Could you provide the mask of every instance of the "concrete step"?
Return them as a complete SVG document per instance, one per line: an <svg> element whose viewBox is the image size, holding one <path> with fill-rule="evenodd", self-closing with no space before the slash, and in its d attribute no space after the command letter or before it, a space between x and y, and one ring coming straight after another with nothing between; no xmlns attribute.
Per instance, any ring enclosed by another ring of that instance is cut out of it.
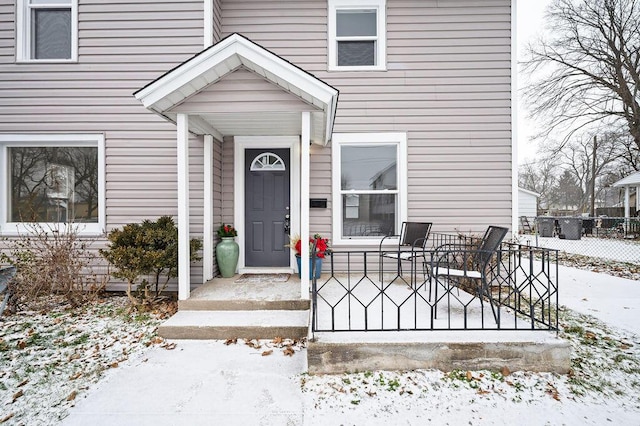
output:
<svg viewBox="0 0 640 426"><path fill-rule="evenodd" d="M309 310L266 310L216 311L180 310L173 316L163 323L158 329L158 335L165 338L174 339L226 339L235 338L258 339L272 339L276 337L300 339L307 336L309 325Z"/></svg>
<svg viewBox="0 0 640 426"><path fill-rule="evenodd" d="M193 298L177 302L180 311L202 311L206 310L215 311L241 311L264 310L310 310L310 300L296 299L298 300L212 300Z"/></svg>

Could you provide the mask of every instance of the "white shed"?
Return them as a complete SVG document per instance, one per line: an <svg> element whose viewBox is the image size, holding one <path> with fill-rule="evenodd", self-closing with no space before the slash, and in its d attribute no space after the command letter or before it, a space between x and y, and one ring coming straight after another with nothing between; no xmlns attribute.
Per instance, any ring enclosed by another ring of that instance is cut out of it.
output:
<svg viewBox="0 0 640 426"><path fill-rule="evenodd" d="M540 194L522 188L518 188L518 216L520 217L525 216L529 218L537 216L537 201Z"/></svg>

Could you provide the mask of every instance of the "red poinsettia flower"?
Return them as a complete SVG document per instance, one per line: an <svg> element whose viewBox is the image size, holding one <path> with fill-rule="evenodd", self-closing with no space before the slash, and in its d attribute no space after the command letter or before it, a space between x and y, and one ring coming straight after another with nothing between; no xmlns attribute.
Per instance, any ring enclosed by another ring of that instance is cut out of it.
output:
<svg viewBox="0 0 640 426"><path fill-rule="evenodd" d="M319 234L315 234L314 236L309 238L309 252L311 256L314 242L316 243L316 256L320 258L324 258L326 253L329 248L329 243L328 239L324 238ZM299 236L291 236L289 247L293 248L298 256L301 254L302 244Z"/></svg>

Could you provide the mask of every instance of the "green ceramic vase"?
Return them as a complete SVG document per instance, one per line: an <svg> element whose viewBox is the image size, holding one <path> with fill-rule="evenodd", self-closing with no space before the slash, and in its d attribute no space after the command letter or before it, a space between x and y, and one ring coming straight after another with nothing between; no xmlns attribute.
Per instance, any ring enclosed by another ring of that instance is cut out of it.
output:
<svg viewBox="0 0 640 426"><path fill-rule="evenodd" d="M222 276L226 278L232 277L235 275L239 254L239 245L235 242L234 237L222 237L221 240L216 247L216 258L219 271Z"/></svg>

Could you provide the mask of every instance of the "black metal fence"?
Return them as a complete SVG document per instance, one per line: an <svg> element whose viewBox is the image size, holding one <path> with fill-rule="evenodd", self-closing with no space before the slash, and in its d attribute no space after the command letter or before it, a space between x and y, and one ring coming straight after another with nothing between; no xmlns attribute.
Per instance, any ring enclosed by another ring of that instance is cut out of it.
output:
<svg viewBox="0 0 640 426"><path fill-rule="evenodd" d="M441 278L433 278L431 272L434 249L444 243L469 243L474 237L460 235L434 234L428 251L418 267L406 267L400 272L395 261L381 261L380 251L335 251L325 257L322 278L312 279L312 332L372 331L505 330L558 330L558 254L556 250L509 243L504 243L491 262L488 274L489 291L482 296L459 283L453 289Z"/></svg>

